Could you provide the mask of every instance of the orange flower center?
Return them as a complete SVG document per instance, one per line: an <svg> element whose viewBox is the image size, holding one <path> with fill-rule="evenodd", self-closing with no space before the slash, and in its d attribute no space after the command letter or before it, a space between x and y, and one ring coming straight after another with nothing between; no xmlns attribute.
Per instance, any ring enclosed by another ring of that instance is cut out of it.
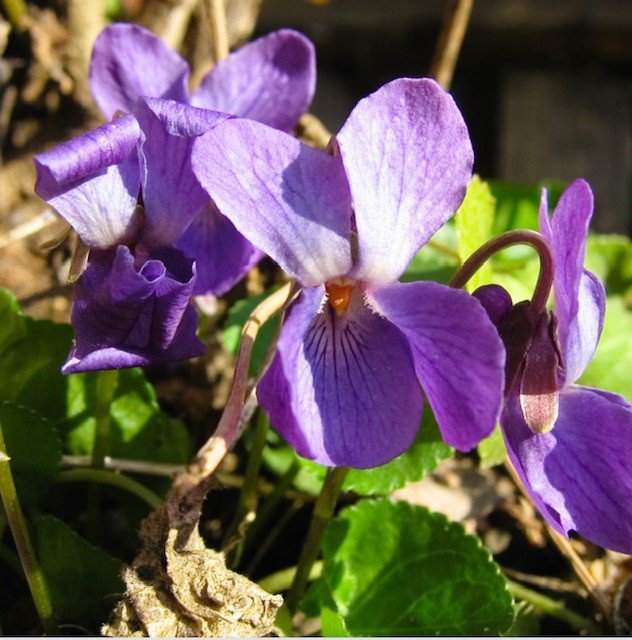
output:
<svg viewBox="0 0 632 640"><path fill-rule="evenodd" d="M325 286L330 306L340 315L348 309L353 291L355 287L355 282L346 278L338 278L338 279L327 282Z"/></svg>

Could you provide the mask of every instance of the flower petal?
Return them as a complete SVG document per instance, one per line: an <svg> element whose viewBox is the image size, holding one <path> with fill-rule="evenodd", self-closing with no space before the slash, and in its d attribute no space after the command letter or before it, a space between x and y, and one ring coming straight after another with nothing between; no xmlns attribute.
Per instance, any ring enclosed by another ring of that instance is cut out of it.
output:
<svg viewBox="0 0 632 640"><path fill-rule="evenodd" d="M284 29L269 34L244 46L221 61L207 75L193 94L191 104L196 106L228 113L258 121L278 129L290 131L310 105L314 94L316 77L314 45L306 37L295 31Z"/></svg>
<svg viewBox="0 0 632 640"><path fill-rule="evenodd" d="M560 345L567 384L577 380L594 354L602 328L605 308L605 293L602 285L595 276L583 268L587 235L594 208L593 195L589 185L583 180L577 179L562 194L550 221L548 217L545 191L540 205L540 231L547 239L553 249L555 261L554 295Z"/></svg>
<svg viewBox="0 0 632 640"><path fill-rule="evenodd" d="M95 41L92 55L89 75L92 94L98 106L108 119L113 117L117 110L131 112L138 98L142 96L165 98L188 103L188 89L189 65L160 38L149 31L137 25L120 23L110 25L103 30Z"/></svg>
<svg viewBox="0 0 632 640"><path fill-rule="evenodd" d="M176 244L177 247L196 262L197 276L193 295L212 295L220 296L230 289L245 276L249 269L263 257L262 253L237 231L231 221L220 213L214 203L210 202L201 211Z"/></svg>
<svg viewBox="0 0 632 640"><path fill-rule="evenodd" d="M339 318L327 303L320 309L324 296L323 286L304 290L286 316L277 346L277 354L270 368L258 386L258 395L261 405L269 413L272 424L299 454L328 466L343 465L361 468L378 466L387 462L407 449L412 442L420 425L423 401L414 372L410 351L401 333L387 321L370 311L364 304L361 293L356 290L348 310Z"/></svg>
<svg viewBox="0 0 632 640"><path fill-rule="evenodd" d="M114 251L92 252L88 267L76 284L72 320L76 333L75 343L66 363L62 369L64 373L137 366L177 360L201 355L205 349L196 337L197 317L189 302L193 288L195 272L191 262L172 249L160 256L165 260L151 259L145 262L139 270L135 268L134 259L128 247L120 246Z"/></svg>
<svg viewBox="0 0 632 640"><path fill-rule="evenodd" d="M432 407L445 442L463 451L470 450L493 430L502 405L504 376L505 352L501 341L486 312L476 299L464 292L431 282L415 282L406 284L395 284L372 292L368 299L370 304L402 332L411 347L417 376Z"/></svg>
<svg viewBox="0 0 632 640"><path fill-rule="evenodd" d="M200 186L191 169L190 153L193 139L231 116L170 101L157 99L141 99L134 108L144 137L141 147L141 171L145 217L142 240L147 245L164 246L174 243L182 234L210 198Z"/></svg>
<svg viewBox="0 0 632 640"><path fill-rule="evenodd" d="M515 397L509 401L503 414L502 423L508 452L514 465L547 521L557 530L567 535L572 529L599 545L625 553L632 553L632 475L629 468L632 455L632 406L619 396L614 399L588 387L570 386L560 393L559 417L552 431L546 434L534 434L525 424Z"/></svg>
<svg viewBox="0 0 632 640"><path fill-rule="evenodd" d="M351 189L359 241L359 261L354 270L357 277L377 286L396 281L418 250L455 212L462 200L472 171L473 153L466 125L452 97L431 79L398 79L386 85L358 103L338 135L337 139Z"/></svg>
<svg viewBox="0 0 632 640"><path fill-rule="evenodd" d="M136 153L140 135L138 125L132 116L124 116L34 157L37 172L36 193L51 204L71 225L89 247L103 249L132 240L138 229L139 222L136 210L140 188L140 179Z"/></svg>
<svg viewBox="0 0 632 640"><path fill-rule="evenodd" d="M350 194L340 159L311 148L286 134L255 122L243 120L230 120L194 141L192 159L193 169L198 179L222 212L248 240L271 257L287 272L305 286L315 286L347 273L351 267L351 252L349 243L351 208Z"/></svg>

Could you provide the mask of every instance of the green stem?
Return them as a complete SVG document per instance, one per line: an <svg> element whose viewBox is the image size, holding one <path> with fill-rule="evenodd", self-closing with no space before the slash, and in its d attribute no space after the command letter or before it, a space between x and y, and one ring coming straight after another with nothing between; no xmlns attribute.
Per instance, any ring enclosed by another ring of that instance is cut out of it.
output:
<svg viewBox="0 0 632 640"><path fill-rule="evenodd" d="M148 504L152 509L156 509L161 506L163 501L159 496L138 482L124 475L105 470L97 469L74 469L60 472L57 477L57 481L61 483L68 482L87 482L103 484L117 487L135 495Z"/></svg>
<svg viewBox="0 0 632 640"><path fill-rule="evenodd" d="M281 593L289 589L296 575L297 567L293 566L276 572L265 577L259 581L259 586L267 592L272 594ZM321 576L323 567L323 561L314 561L308 577L309 582L316 580Z"/></svg>
<svg viewBox="0 0 632 640"><path fill-rule="evenodd" d="M549 615L567 623L579 631L583 631L593 635L600 635L600 631L592 621L581 616L566 608L563 603L552 599L542 594L510 580L507 580L507 585L511 594L515 597L528 602Z"/></svg>
<svg viewBox="0 0 632 640"><path fill-rule="evenodd" d="M44 576L38 563L24 516L19 503L9 461L0 461L0 491L8 522L37 612L47 635L58 635L52 606ZM7 455L2 429L0 424L0 454Z"/></svg>
<svg viewBox="0 0 632 640"><path fill-rule="evenodd" d="M92 458L92 466L101 469L104 467L104 460L109 451L110 441L111 411L111 407L114 397L117 385L118 377L118 370L105 370L98 373L97 384L97 397L95 417L96 421L94 442Z"/></svg>
<svg viewBox="0 0 632 640"><path fill-rule="evenodd" d="M272 492L264 502L258 512L255 520L249 528L247 536L244 542L244 548L246 549L257 539L258 535L265 526L275 511L278 505L292 484L300 468L298 461L294 461L282 476Z"/></svg>
<svg viewBox="0 0 632 640"><path fill-rule="evenodd" d="M310 525L304 546L299 559L295 576L285 602L290 612L295 613L300 603L314 563L318 556L326 527L333 515L337 500L342 488L343 483L349 469L345 467L336 467L328 470L325 480L315 504Z"/></svg>
<svg viewBox="0 0 632 640"><path fill-rule="evenodd" d="M224 546L226 546L236 534L241 533L242 539L236 546L231 556L231 565L235 566L239 564L244 549L242 527L249 517L253 519L256 512L258 500L257 484L261 467L264 449L270 426L268 416L260 409L258 413L256 426L251 448L249 452L247 466L244 478L244 483L241 489L237 507L234 517L227 529L224 538Z"/></svg>
<svg viewBox="0 0 632 640"><path fill-rule="evenodd" d="M24 19L27 14L27 8L25 2L22 0L2 0L2 4L6 13L8 19L12 26L19 32L25 31Z"/></svg>

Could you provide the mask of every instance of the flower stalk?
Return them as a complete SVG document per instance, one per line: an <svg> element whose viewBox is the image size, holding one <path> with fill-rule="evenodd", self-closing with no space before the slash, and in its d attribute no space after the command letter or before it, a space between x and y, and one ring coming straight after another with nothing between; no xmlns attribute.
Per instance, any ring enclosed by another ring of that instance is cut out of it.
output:
<svg viewBox="0 0 632 640"><path fill-rule="evenodd" d="M28 530L26 521L19 502L9 462L1 425L0 426L0 477L0 493L8 522L37 612L47 635L58 635L53 609L45 579L37 559Z"/></svg>
<svg viewBox="0 0 632 640"><path fill-rule="evenodd" d="M334 467L329 470L315 504L310 525L304 546L299 559L294 577L288 594L285 603L291 613L295 613L299 605L306 587L309 581L313 566L319 554L322 540L327 526L333 515L337 500L341 492L344 480L349 470L349 467Z"/></svg>
<svg viewBox="0 0 632 640"><path fill-rule="evenodd" d="M114 397L118 380L118 370L105 370L98 373L97 382L97 396L95 420L96 420L95 435L92 458L92 466L99 469L103 469L105 458L109 451L111 424L111 407Z"/></svg>
<svg viewBox="0 0 632 640"><path fill-rule="evenodd" d="M553 283L554 269L554 261L550 246L546 240L540 233L529 230L515 230L506 232L490 240L476 250L462 265L450 281L449 286L456 288L462 288L480 267L496 253L511 246L518 244L525 244L534 248L538 254L540 261L540 270L530 305L536 316L545 311Z"/></svg>

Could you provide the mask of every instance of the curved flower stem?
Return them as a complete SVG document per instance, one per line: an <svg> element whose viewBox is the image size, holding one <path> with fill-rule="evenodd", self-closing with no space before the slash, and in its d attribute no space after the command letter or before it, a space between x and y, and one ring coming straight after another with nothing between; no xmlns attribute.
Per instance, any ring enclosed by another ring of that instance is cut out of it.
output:
<svg viewBox="0 0 632 640"><path fill-rule="evenodd" d="M507 585L508 589L513 596L530 603L536 607L549 615L567 623L577 630L586 632L591 635L602 635L597 626L590 620L579 615L565 607L563 603L552 599L542 594L513 581L507 579Z"/></svg>
<svg viewBox="0 0 632 640"><path fill-rule="evenodd" d="M529 230L515 230L506 232L490 240L477 249L461 266L448 284L454 288L462 288L482 265L494 254L510 246L518 244L525 244L534 248L537 252L540 259L540 270L531 303L532 309L537 313L544 312L552 288L554 272L554 261L551 249L547 241L540 233Z"/></svg>
<svg viewBox="0 0 632 640"><path fill-rule="evenodd" d="M248 384L248 371L255 339L261 326L269 319L291 302L297 290L293 283L289 282L260 303L252 313L243 327L237 355L233 382L227 403L215 432L202 447L186 470L175 477L173 485L166 499L166 504L171 526L178 528L184 524L194 522L198 519L203 501L209 488L213 474L224 457L239 436Z"/></svg>
<svg viewBox="0 0 632 640"><path fill-rule="evenodd" d="M473 6L474 0L448 0L441 30L431 64L429 73L446 91L450 87L454 71Z"/></svg>
<svg viewBox="0 0 632 640"><path fill-rule="evenodd" d="M245 533L245 524L254 521L258 499L257 484L262 462L264 449L270 425L267 415L260 409L258 414L251 448L248 455L248 461L244 478L244 482L241 489L237 506L233 519L227 528L224 536L223 547L227 546L236 533L240 533L240 537L232 553L232 560L231 565L235 566L239 563L243 550L243 541Z"/></svg>
<svg viewBox="0 0 632 640"><path fill-rule="evenodd" d="M70 482L89 482L113 486L117 487L135 495L141 499L154 509L159 508L162 504L162 499L156 494L135 480L123 475L113 472L100 469L74 469L58 472L57 481L61 483Z"/></svg>
<svg viewBox="0 0 632 640"><path fill-rule="evenodd" d="M98 373L97 382L97 396L95 416L96 423L95 430L95 435L92 458L92 466L101 469L104 467L104 461L109 449L110 439L111 415L111 407L114 397L118 380L118 370L105 370Z"/></svg>
<svg viewBox="0 0 632 640"><path fill-rule="evenodd" d="M18 499L8 458L1 425L0 426L0 487L0 491L8 522L37 612L40 618L46 634L54 636L58 634L52 606L45 579L37 560L24 516Z"/></svg>
<svg viewBox="0 0 632 640"><path fill-rule="evenodd" d="M319 495L315 504L311 521L304 546L298 561L295 575L285 602L291 614L295 613L300 603L314 563L318 556L326 527L333 515L336 504L341 491L344 480L349 470L349 467L335 467L328 471Z"/></svg>

